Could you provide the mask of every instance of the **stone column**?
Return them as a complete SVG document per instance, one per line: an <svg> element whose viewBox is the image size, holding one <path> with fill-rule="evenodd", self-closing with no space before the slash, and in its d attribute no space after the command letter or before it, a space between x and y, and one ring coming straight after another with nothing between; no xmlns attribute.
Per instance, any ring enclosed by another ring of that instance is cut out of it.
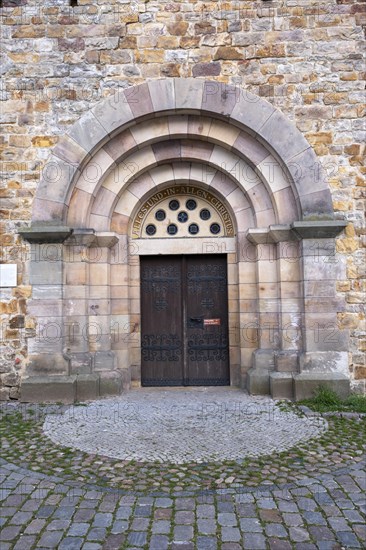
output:
<svg viewBox="0 0 366 550"><path fill-rule="evenodd" d="M93 362L93 373L99 377L99 396L120 394L122 387L122 378L117 366L115 353L112 349L111 318L111 250L118 241L117 234L110 232L98 232L88 251L89 255L88 265L89 269L89 292L87 304L87 320L86 335L88 342L89 352Z"/></svg>
<svg viewBox="0 0 366 550"><path fill-rule="evenodd" d="M311 396L314 389L322 383L332 388L340 394L346 395L349 391L348 350L348 331L339 331L337 323L337 313L344 309L344 305L336 296L336 279L344 280L346 266L342 257L335 256L335 244L334 237L346 226L346 222L330 220L313 222L294 222L290 225L271 226L267 229L248 229L247 238L257 245L265 245L268 254L271 249L269 243L278 243L278 261L276 266L280 281L279 288L270 290L270 284L276 280L273 273L269 256L262 262L258 259L258 305L261 333L259 347L254 353L253 367L248 373L248 388L251 393L270 393L276 397L293 397L299 399ZM270 334L262 329L263 325L269 318L264 310L268 308L272 298L279 304L280 325L283 329L293 319L298 336L292 341L285 338L286 330L280 330L278 343L274 340L271 348ZM298 261L291 265L286 258L286 243L290 243L300 240ZM288 307L294 311L287 311Z"/></svg>
<svg viewBox="0 0 366 550"><path fill-rule="evenodd" d="M275 370L270 375L270 391L272 396L277 398L293 398L293 376L299 372L299 354L303 347L302 320L303 299L302 294L302 263L300 249L299 237L293 233L289 225L269 227L269 235L277 244L277 269L279 285L279 327L280 345L274 356Z"/></svg>
<svg viewBox="0 0 366 550"><path fill-rule="evenodd" d="M279 316L279 291L277 275L277 264L276 247L273 240L268 234L268 230L255 229L248 231L247 236L252 243L257 245L256 258L256 278L258 329L258 334L259 338L258 347L253 354L253 367L248 373L248 390L254 394L270 394L270 374L275 368L274 362L275 352L279 349L280 343Z"/></svg>
<svg viewBox="0 0 366 550"><path fill-rule="evenodd" d="M300 373L294 377L295 398L300 399L310 396L315 389L321 384L326 385L342 395L347 395L349 391L349 375L348 360L349 338L348 330L339 330L337 320L337 313L343 311L344 307L342 300L336 297L336 281L346 279L346 265L343 257L336 255L334 237L346 226L345 222L328 221L330 222L295 222L292 226L294 231L302 238L301 245L301 252L303 268L303 334L304 340L303 351L300 356Z"/></svg>
<svg viewBox="0 0 366 550"><path fill-rule="evenodd" d="M94 230L80 230L76 232L65 242L64 265L64 306L65 344L66 352L70 359L70 373L74 375L91 374L92 370L92 359L90 355L87 335L88 313L89 280L88 265L90 256L88 250L95 238Z"/></svg>
<svg viewBox="0 0 366 550"><path fill-rule="evenodd" d="M257 250L255 245L248 240L245 234L238 234L238 250L239 304L240 356L242 388L246 388L248 384L248 373L252 367L253 357L253 353L258 347L259 339L258 335L259 331L257 295L256 272L256 256ZM237 337L236 331L233 336Z"/></svg>
<svg viewBox="0 0 366 550"><path fill-rule="evenodd" d="M26 369L26 377L21 383L21 401L74 401L75 395L75 381L70 378L70 363L69 358L65 352L65 330L63 312L63 241L70 236L72 231L67 227L58 227L36 226L20 231L21 235L31 243L31 257L29 269L29 281L32 287L32 299L28 303L28 314L34 316L36 324L36 337L28 339L29 362Z"/></svg>

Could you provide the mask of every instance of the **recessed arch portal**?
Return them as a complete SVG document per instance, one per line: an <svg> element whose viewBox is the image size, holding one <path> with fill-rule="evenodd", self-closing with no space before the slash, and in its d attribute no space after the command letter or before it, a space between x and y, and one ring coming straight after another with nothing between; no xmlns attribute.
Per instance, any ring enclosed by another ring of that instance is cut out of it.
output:
<svg viewBox="0 0 366 550"><path fill-rule="evenodd" d="M54 276L53 285L65 285L58 312L63 321L77 327L71 339L66 335L52 349L56 373L74 377L84 376L96 381L95 392L103 395L103 388L129 386L131 380L138 384L140 344L139 255L156 253L152 241L162 254L209 253L227 254L231 383L248 387L254 393L292 394L294 384L300 386L312 372L336 373L342 377L346 371L346 342L342 336L337 346L316 342L311 327L316 318L317 290L306 282L327 278L329 299L333 301L335 276L334 267L328 265L326 274L317 273L312 267L311 248L320 239L333 238L345 225L334 220L330 190L314 151L296 127L269 103L241 89L216 82L196 79L160 79L124 90L100 102L78 121L58 143L44 169L34 202L32 228L22 234L36 246L49 242L63 242L64 260L62 270ZM175 252L158 236L147 245L139 235L133 249L130 228L147 198L180 185L193 186L220 198L236 229L216 248L213 240L206 251L198 236L177 239ZM45 367L50 351L34 345L27 375L54 374ZM85 339L83 323L97 326L97 337ZM98 261L84 263L85 252L93 248L98 251ZM290 263L287 253L290 248L298 261ZM335 319L335 305L327 317ZM40 322L48 322L47 314ZM42 299L47 312L47 300Z"/></svg>

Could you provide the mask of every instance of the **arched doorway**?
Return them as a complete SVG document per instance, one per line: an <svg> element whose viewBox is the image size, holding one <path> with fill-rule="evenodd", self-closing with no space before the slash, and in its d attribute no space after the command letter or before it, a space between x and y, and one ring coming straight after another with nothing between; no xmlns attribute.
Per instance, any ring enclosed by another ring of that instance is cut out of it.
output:
<svg viewBox="0 0 366 550"><path fill-rule="evenodd" d="M39 262L31 267L31 282L57 294L53 310L49 297L34 300L39 324L49 331L50 324L56 324L58 337L31 343L30 360L22 395L26 401L46 383L51 393L62 386L68 400L119 392L124 387L141 383L141 347L140 256L163 255L226 254L228 274L228 328L231 384L247 387L252 392L286 396L303 394L322 378L347 383L347 335L340 333L333 340L326 326L336 326L335 271L345 267L330 261L334 255L332 243L345 224L334 220L330 192L314 152L298 130L268 103L238 88L195 79L162 79L125 90L100 103L78 122L54 149L54 155L46 165L34 204L32 228L22 233L40 252L51 243L57 243L60 253L56 263ZM232 225L232 234L201 236L191 233L162 235L158 226L145 218L143 210L150 199L153 205L159 202L159 193L180 187L207 193L216 200L215 215L228 217ZM319 283L322 295L327 297L328 310L319 314ZM149 234L145 231L153 224L157 233Z"/></svg>

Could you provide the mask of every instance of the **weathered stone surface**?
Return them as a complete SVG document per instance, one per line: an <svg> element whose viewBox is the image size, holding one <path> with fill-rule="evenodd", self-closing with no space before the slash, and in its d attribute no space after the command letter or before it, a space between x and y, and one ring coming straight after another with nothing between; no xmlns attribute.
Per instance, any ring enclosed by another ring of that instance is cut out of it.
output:
<svg viewBox="0 0 366 550"><path fill-rule="evenodd" d="M111 372L100 372L99 387L99 396L118 395L122 392L122 377L120 371L115 371Z"/></svg>
<svg viewBox="0 0 366 550"><path fill-rule="evenodd" d="M216 76L220 75L221 70L221 66L219 62L211 62L207 63L199 63L194 66L193 65L192 73L194 77L212 76Z"/></svg>
<svg viewBox="0 0 366 550"><path fill-rule="evenodd" d="M308 398L312 398L319 386L324 386L336 392L340 397L345 398L349 395L350 389L350 382L348 376L335 373L324 374L313 372L315 373L302 373L294 376L294 384L295 400L297 401Z"/></svg>
<svg viewBox="0 0 366 550"><path fill-rule="evenodd" d="M53 403L57 402L68 403L72 403L75 401L76 391L76 377L68 376L57 376L53 377L31 377L23 380L21 387L21 395L20 400L23 402L38 402Z"/></svg>
<svg viewBox="0 0 366 550"><path fill-rule="evenodd" d="M188 27L188 23L184 21L180 21L180 22L171 23L167 25L167 29L170 34L173 35L183 36L186 34Z"/></svg>
<svg viewBox="0 0 366 550"><path fill-rule="evenodd" d="M243 59L243 55L242 54L237 48L231 47L222 46L217 49L213 59L216 60L239 60Z"/></svg>
<svg viewBox="0 0 366 550"><path fill-rule="evenodd" d="M283 398L292 399L294 394L293 385L293 375L290 373L277 372L275 373L270 373L270 392L271 396L275 399L279 398Z"/></svg>
<svg viewBox="0 0 366 550"><path fill-rule="evenodd" d="M50 299L59 299L53 288L63 277L61 265L50 261L28 265L34 250L19 238L18 229L36 221L55 226L90 227L97 231L111 231L109 213L115 198L104 190L97 195L111 167L93 153L102 145L113 160L124 165L112 190L116 198L126 181L132 181L136 166L127 157L141 145L119 133L128 126L137 126L135 118L152 120L160 108L169 116L169 131L183 138L189 127L200 142L222 140L225 148L249 163L251 169L266 161L267 153L277 157L282 174L259 173L266 183L252 186L245 173L237 180L247 191L248 206L244 208L237 194L226 200L234 202L238 230L307 221L347 221L350 227L336 239L336 253L318 248L318 263L305 270L326 296L343 298L344 304L328 299L334 313L333 325L349 335L351 376L359 378L362 374L361 358L364 338L361 318L365 290L360 280L365 274L363 249L366 243L363 217L364 69L361 49L364 45L365 6L363 2L327 0L318 10L311 6L266 4L262 2L239 6L233 1L217 10L217 6L175 3L137 6L127 1L114 12L118 2L111 1L107 8L79 1L77 8L66 9L58 2L46 0L35 14L26 1L3 1L4 45L2 107L2 157L1 262L17 263L19 289L36 283L35 298L40 300L49 284ZM23 297L13 288L14 303L7 297L1 301L0 310L7 328L4 333L14 349L21 350L22 364L28 361L27 353L35 350L32 335L43 320L24 317L24 329L15 317L26 315L29 293ZM221 181L220 171L214 176L215 167L208 166L201 185L212 185L224 198L229 196L238 176L234 169ZM113 227L124 240L129 226L129 212L113 214ZM147 172L134 187L138 202L155 182ZM159 167L159 185L164 174L182 175L189 180L191 168L176 166L173 171ZM280 272L287 280L302 275L281 258ZM146 129L145 140L164 145L158 130ZM233 145L227 123L244 131ZM72 187L89 160L89 169L76 192ZM226 123L211 136L209 129L215 127L215 118ZM193 145L181 148L186 153L203 152ZM144 174L144 155L139 155L137 169ZM240 309L239 302L229 300L233 315ZM174 84L162 85L161 78L174 77ZM286 179L296 190L280 187ZM220 169L228 169L227 160L222 156ZM326 266L335 258L333 274ZM71 288L75 296L86 289ZM165 159L160 146L159 163ZM192 175L198 177L197 167L192 167ZM312 252L303 247L302 251L306 257ZM197 118L202 109L206 117ZM39 363L45 368L44 356Z"/></svg>
<svg viewBox="0 0 366 550"><path fill-rule="evenodd" d="M76 379L76 401L81 402L96 399L99 395L99 376L95 374L79 374Z"/></svg>
<svg viewBox="0 0 366 550"><path fill-rule="evenodd" d="M248 390L250 394L257 395L270 395L270 374L267 370L261 369L263 370L255 369L250 369L247 373L247 378L246 385Z"/></svg>

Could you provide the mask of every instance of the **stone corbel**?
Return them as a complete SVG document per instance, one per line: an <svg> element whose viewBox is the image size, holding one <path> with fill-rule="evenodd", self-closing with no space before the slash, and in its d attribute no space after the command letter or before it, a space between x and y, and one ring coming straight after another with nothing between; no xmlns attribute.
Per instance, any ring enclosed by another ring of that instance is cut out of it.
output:
<svg viewBox="0 0 366 550"><path fill-rule="evenodd" d="M267 228L251 228L247 230L246 235L248 240L255 245L272 244L281 242L296 241L304 239L324 239L335 238L347 226L347 222L339 220L331 220L327 221L296 221L290 224L276 225L272 225Z"/></svg>
<svg viewBox="0 0 366 550"><path fill-rule="evenodd" d="M94 247L101 247L112 248L118 241L119 240L117 235L113 232L99 232L95 233L95 239L92 244L91 246Z"/></svg>
<svg viewBox="0 0 366 550"><path fill-rule="evenodd" d="M101 247L112 248L118 241L118 236L113 232L97 232L93 229L75 229L65 243L65 245L70 246L76 246L95 247L93 248Z"/></svg>
<svg viewBox="0 0 366 550"><path fill-rule="evenodd" d="M346 221L338 220L331 220L327 221L296 221L291 224L292 231L297 234L300 239L325 239L334 238L341 233L348 224Z"/></svg>
<svg viewBox="0 0 366 550"><path fill-rule="evenodd" d="M73 229L66 226L52 226L42 225L38 226L34 225L26 228L19 229L19 233L22 237L24 239L33 244L41 244L58 243L62 243L72 235Z"/></svg>
<svg viewBox="0 0 366 550"><path fill-rule="evenodd" d="M248 229L246 234L249 241L256 245L265 244L274 244L280 242L295 241L300 239L292 230L291 225L287 224L283 224L281 225L272 225L267 228L254 228Z"/></svg>
<svg viewBox="0 0 366 550"><path fill-rule="evenodd" d="M63 243L67 246L79 246L90 247L92 243L95 239L95 231L92 229L75 229L70 237Z"/></svg>

